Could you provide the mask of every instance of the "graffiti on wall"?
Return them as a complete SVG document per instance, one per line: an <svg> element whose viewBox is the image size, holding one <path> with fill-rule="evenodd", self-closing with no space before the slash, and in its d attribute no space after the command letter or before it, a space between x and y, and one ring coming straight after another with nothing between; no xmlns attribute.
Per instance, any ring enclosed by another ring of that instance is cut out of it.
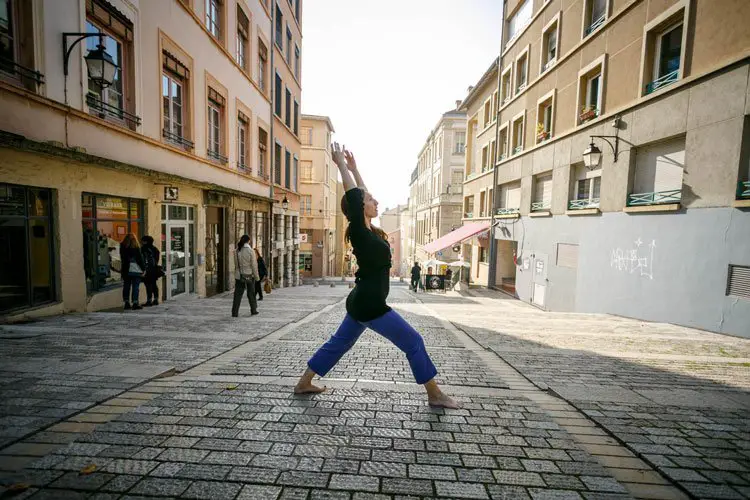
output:
<svg viewBox="0 0 750 500"><path fill-rule="evenodd" d="M653 280L654 276L653 269L654 255L654 251L656 244L654 239L646 245L639 237L634 243L634 248L625 249L621 248L616 248L611 251L610 267L629 274L635 274Z"/></svg>

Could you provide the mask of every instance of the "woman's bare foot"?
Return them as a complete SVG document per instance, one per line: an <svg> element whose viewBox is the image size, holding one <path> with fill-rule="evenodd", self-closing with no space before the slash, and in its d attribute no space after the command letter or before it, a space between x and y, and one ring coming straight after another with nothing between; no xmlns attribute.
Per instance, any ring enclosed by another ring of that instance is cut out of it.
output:
<svg viewBox="0 0 750 500"><path fill-rule="evenodd" d="M325 391L327 387L319 387L314 385L310 383L304 384L298 384L294 388L294 394L303 394L320 393Z"/></svg>
<svg viewBox="0 0 750 500"><path fill-rule="evenodd" d="M441 392L440 395L435 397L428 397L428 402L429 406L436 408L459 409L462 407L459 403L449 396Z"/></svg>

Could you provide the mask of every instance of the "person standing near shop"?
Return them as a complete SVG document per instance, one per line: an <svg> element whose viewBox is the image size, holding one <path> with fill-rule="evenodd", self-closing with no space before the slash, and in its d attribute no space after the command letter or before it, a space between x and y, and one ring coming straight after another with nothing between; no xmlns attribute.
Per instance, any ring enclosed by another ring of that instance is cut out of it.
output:
<svg viewBox="0 0 750 500"><path fill-rule="evenodd" d="M256 248L254 249L257 260L257 265L259 277L259 280L255 282L255 292L258 297L258 300L263 300L263 283L267 276L267 269L263 259L258 249Z"/></svg>
<svg viewBox="0 0 750 500"><path fill-rule="evenodd" d="M418 288L420 280L421 274L421 269L416 261L411 270L411 288L416 292Z"/></svg>
<svg viewBox="0 0 750 500"><path fill-rule="evenodd" d="M123 294L124 310L138 310L143 308L139 304L139 287L145 271L145 264L138 240L133 233L128 233L120 244L119 250L121 263L121 274L123 281Z"/></svg>
<svg viewBox="0 0 750 500"><path fill-rule="evenodd" d="M147 300L143 307L157 306L159 303L159 295L158 280L164 275L160 266L160 251L153 245L154 241L153 237L146 235L141 240L142 248L142 252L145 264L145 274L143 281L146 288Z"/></svg>
<svg viewBox="0 0 750 500"><path fill-rule="evenodd" d="M248 235L243 235L237 244L236 255L235 287L232 310L232 317L238 317L239 309L243 294L246 290L251 309L251 315L258 315L255 282L259 281L258 265L256 256L249 244L250 238Z"/></svg>

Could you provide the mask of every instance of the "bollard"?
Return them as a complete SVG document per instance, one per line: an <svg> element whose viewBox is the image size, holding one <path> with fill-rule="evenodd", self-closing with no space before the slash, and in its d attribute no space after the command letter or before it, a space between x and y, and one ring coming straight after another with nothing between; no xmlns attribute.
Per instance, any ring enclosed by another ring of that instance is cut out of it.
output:
<svg viewBox="0 0 750 500"><path fill-rule="evenodd" d="M336 287L335 283L330 283L330 288L334 288Z"/></svg>

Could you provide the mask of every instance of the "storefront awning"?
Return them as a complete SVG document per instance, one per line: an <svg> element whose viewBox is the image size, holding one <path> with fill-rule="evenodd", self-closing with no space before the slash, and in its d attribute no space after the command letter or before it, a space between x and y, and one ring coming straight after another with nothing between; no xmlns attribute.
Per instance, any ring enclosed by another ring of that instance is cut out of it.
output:
<svg viewBox="0 0 750 500"><path fill-rule="evenodd" d="M484 221L480 222L468 223L428 244L424 245L423 249L426 253L431 254L452 246L479 233L488 229L490 225L490 221Z"/></svg>

